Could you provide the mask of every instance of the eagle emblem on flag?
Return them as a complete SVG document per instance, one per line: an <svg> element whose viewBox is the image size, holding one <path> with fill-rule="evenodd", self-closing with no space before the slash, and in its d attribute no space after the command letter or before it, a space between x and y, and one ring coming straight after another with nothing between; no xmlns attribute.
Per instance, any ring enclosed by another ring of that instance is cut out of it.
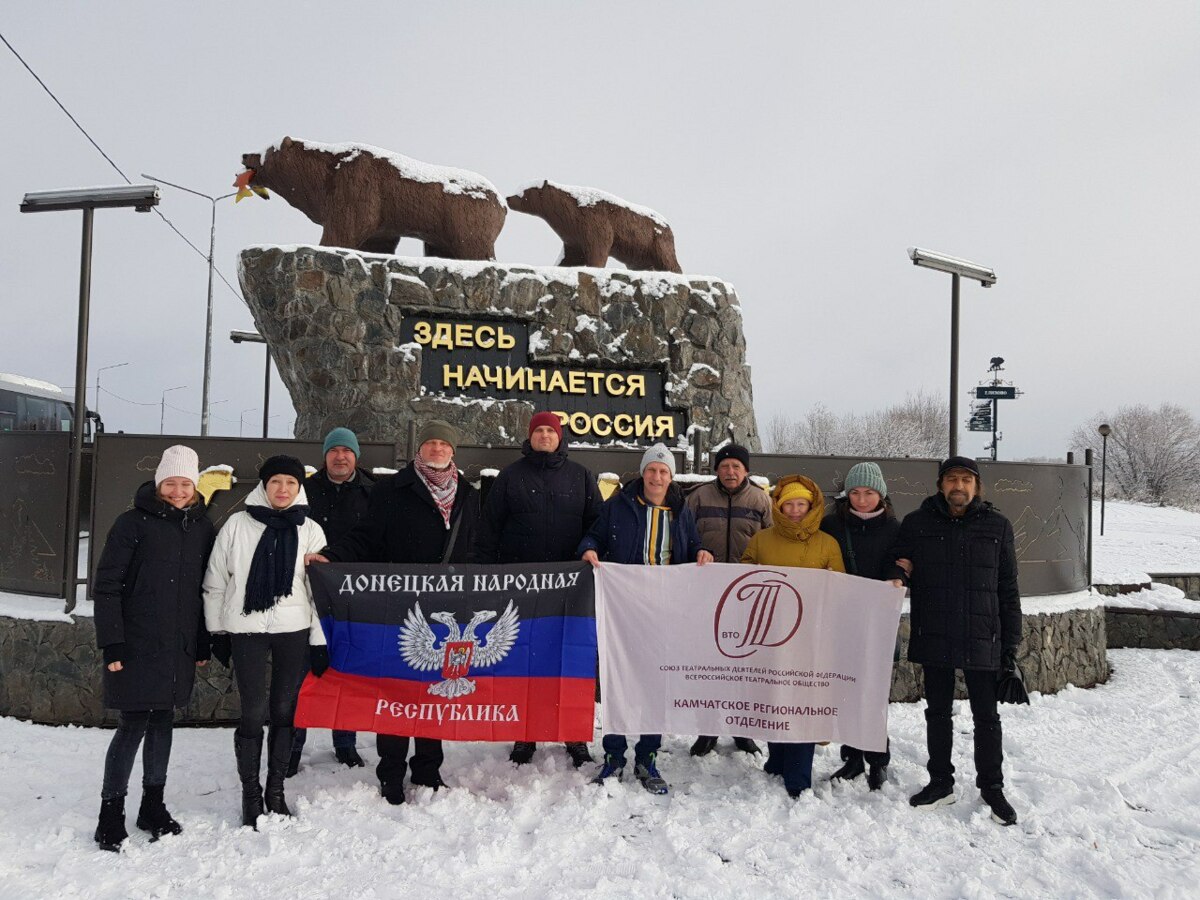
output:
<svg viewBox="0 0 1200 900"><path fill-rule="evenodd" d="M487 668L500 662L511 650L518 636L520 625L518 610L511 600L499 618L494 610L476 611L466 625L460 627L454 615L446 611L435 612L426 620L418 601L413 605L400 627L398 641L400 654L407 664L417 671L428 671L440 668L443 680L429 685L428 693L451 699L465 696L477 690L475 682L466 677L471 668ZM493 619L497 620L482 642L475 632L478 626ZM429 621L437 622L447 627L448 632L444 639L439 639Z"/></svg>

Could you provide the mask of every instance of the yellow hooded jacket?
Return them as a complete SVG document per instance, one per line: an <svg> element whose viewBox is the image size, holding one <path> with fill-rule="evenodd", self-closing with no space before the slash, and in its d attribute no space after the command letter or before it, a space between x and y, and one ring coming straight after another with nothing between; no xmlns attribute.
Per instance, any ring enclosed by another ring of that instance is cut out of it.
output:
<svg viewBox="0 0 1200 900"><path fill-rule="evenodd" d="M752 538L741 558L742 563L825 569L845 573L840 547L836 539L819 529L826 508L822 491L811 479L801 475L791 475L780 479L771 493L774 523L772 527L757 532ZM785 487L792 482L798 482L810 491L814 498L810 510L799 523L792 522L782 512L779 499Z"/></svg>

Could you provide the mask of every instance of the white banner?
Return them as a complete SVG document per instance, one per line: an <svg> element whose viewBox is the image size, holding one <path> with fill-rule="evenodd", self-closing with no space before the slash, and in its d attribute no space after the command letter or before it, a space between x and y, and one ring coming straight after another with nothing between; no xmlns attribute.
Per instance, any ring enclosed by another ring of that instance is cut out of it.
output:
<svg viewBox="0 0 1200 900"><path fill-rule="evenodd" d="M740 736L784 742L835 741L866 750L884 751L887 738L887 713L894 648L904 592L886 583L823 570L727 564L656 566L628 566L606 563L597 571L596 590L602 696L602 727L606 733Z"/></svg>

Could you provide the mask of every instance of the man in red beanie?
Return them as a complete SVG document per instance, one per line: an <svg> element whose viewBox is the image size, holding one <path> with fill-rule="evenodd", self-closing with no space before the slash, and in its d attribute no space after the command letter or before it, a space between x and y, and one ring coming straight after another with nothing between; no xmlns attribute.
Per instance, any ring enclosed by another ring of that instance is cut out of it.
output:
<svg viewBox="0 0 1200 900"><path fill-rule="evenodd" d="M538 412L529 423L529 436L522 448L522 458L502 469L488 493L471 561L479 563L503 564L576 561L576 549L598 515L601 501L596 478L586 467L570 460L562 440L562 423L554 412ZM518 765L529 763L537 747L534 742L517 742L509 758ZM566 749L576 768L592 760L587 745L581 742L565 744Z"/></svg>

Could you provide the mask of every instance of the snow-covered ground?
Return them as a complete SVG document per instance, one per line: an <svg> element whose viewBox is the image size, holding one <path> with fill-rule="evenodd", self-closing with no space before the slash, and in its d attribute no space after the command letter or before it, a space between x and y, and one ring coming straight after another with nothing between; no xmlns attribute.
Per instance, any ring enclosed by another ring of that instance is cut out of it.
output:
<svg viewBox="0 0 1200 900"><path fill-rule="evenodd" d="M1200 873L1200 652L1111 650L1112 679L1106 686L1033 697L1030 707L1003 707L1008 794L1021 819L1015 828L992 823L973 786L969 708L958 702L955 761L959 771L958 804L930 812L912 810L906 798L926 781L922 704L891 705L892 776L882 792L870 794L862 783L833 787L827 777L839 764L834 746L817 750L815 791L795 802L761 769L762 760L734 752L725 740L718 755L698 760L687 755L690 738L667 737L659 766L673 787L668 799L652 797L633 783L593 786L557 746L541 749L532 765L515 769L504 745L447 744L446 791L412 790L406 805L392 808L379 798L372 769L347 770L334 763L327 732L311 732L301 773L287 783L295 820L268 819L257 833L237 827L239 794L229 729L179 729L177 733L166 799L186 831L153 844L132 826L140 791L135 770L128 817L133 836L121 855L98 851L92 841L103 761L111 731L49 727L0 718L0 888L3 897L244 897L595 897L1195 897ZM1097 540L1095 570L1113 574L1200 570L1200 515L1113 502L1107 508L1106 536ZM61 614L61 602L0 595L0 615ZM359 749L372 767L376 759L370 736L360 737Z"/></svg>

